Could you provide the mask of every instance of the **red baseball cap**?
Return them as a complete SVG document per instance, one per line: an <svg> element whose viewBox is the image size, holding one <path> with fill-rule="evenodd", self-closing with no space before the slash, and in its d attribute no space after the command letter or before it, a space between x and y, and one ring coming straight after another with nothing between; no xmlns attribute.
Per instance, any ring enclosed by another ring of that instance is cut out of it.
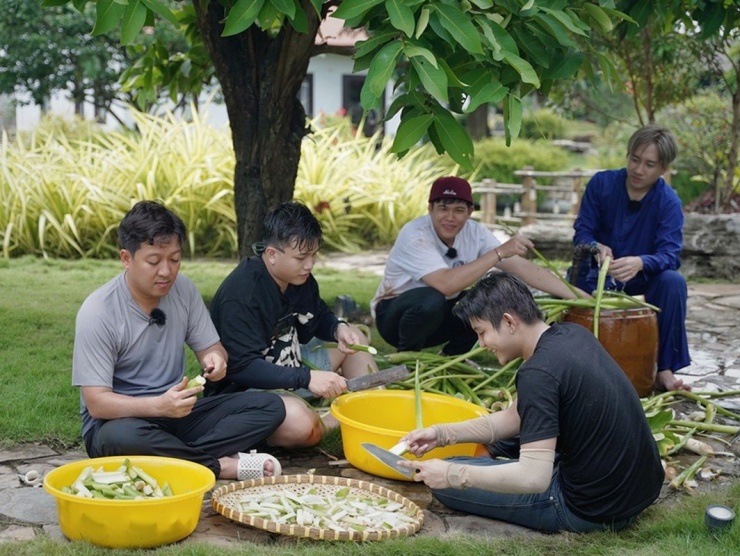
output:
<svg viewBox="0 0 740 556"><path fill-rule="evenodd" d="M474 204L471 187L468 181L458 177L451 176L447 177L437 178L432 185L429 197L429 203L439 200L459 200L464 201L470 204Z"/></svg>

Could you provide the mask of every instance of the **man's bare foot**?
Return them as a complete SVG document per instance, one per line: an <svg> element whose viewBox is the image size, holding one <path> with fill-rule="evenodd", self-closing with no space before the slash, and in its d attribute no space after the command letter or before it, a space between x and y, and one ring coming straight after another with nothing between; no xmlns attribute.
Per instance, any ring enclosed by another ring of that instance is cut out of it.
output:
<svg viewBox="0 0 740 556"><path fill-rule="evenodd" d="M683 380L676 378L674 373L669 370L658 371L655 382L655 390L660 391L673 391L678 390L691 391L692 389L690 385L683 382Z"/></svg>

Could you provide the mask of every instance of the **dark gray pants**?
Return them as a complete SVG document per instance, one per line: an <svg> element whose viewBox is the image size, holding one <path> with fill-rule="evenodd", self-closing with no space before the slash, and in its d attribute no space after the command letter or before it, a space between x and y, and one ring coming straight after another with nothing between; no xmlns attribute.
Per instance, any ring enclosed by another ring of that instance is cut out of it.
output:
<svg viewBox="0 0 740 556"><path fill-rule="evenodd" d="M249 392L218 395L199 399L190 414L182 418L124 418L98 422L85 436L86 451L90 457L138 455L149 455L178 458L195 462L208 467L218 478L220 471L219 458L248 450L263 441L282 424L285 417L285 406L280 397L273 392Z"/></svg>

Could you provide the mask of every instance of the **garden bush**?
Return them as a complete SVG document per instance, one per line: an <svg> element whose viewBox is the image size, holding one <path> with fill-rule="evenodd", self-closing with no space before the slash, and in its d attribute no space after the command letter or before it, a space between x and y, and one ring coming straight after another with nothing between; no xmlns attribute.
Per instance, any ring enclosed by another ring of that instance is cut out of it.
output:
<svg viewBox="0 0 740 556"><path fill-rule="evenodd" d="M522 120L520 134L520 138L531 139L560 139L565 137L566 127L567 121L548 107L533 111L529 111L524 114Z"/></svg>
<svg viewBox="0 0 740 556"><path fill-rule="evenodd" d="M217 130L200 121L196 112L189 123L169 115L159 117L136 113L137 131L105 132L85 122L65 122L57 118L45 120L39 128L12 141L4 133L0 149L0 246L4 257L31 255L72 258L111 258L118 253L116 231L119 220L134 203L142 199L159 199L178 213L188 226L189 237L185 252L190 256L234 257L237 252L236 223L233 200L234 154L228 129ZM355 251L377 245L390 246L402 225L425 212L429 184L438 176L456 173L458 169L447 156L438 156L429 145L412 150L402 159L389 152L390 140L355 133L347 118L334 125L319 129L304 139L294 196L313 209L324 227L327 248Z"/></svg>
<svg viewBox="0 0 740 556"><path fill-rule="evenodd" d="M492 138L476 142L474 162L478 179L491 178L501 183L521 183L521 178L514 175L514 171L521 170L528 165L539 171L564 171L570 169L571 159L570 154L560 148L543 141L535 141L520 139L513 141L511 146L507 147L503 138Z"/></svg>

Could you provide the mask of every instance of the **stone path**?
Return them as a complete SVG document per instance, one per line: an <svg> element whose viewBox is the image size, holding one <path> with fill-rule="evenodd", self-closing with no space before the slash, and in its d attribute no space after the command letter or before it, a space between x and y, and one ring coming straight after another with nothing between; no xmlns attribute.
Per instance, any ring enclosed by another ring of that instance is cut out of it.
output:
<svg viewBox="0 0 740 556"><path fill-rule="evenodd" d="M693 384L695 390L708 391L740 390L740 284L699 284L689 286L689 307L687 323L693 364L681 372L682 378ZM56 466L87 457L82 451L59 452L45 445L30 444L0 451L0 543L32 539L41 533L63 541L53 498L41 488L24 486L18 478L31 470L44 474ZM425 521L419 535L445 536L459 532L483 536L537 535L521 527L487 519L469 516L450 511L434 501L425 485L386 480L368 475L348 465L333 465L328 457L314 450L292 452L288 458L280 454L285 474L299 474L315 468L316 474L331 475L367 480L397 491L413 501L425 510ZM197 530L184 542L202 541L221 546L230 546L246 541L257 543L292 543L295 539L274 535L233 522L213 511L207 494ZM740 463L737 457L718 456L710 460L710 465L723 471L720 476L709 483L699 484L699 491L721 488L740 477ZM385 259L384 253L369 253L362 256L361 270L381 273ZM357 257L332 256L324 259L321 264L338 268L358 268ZM735 437L729 443L715 448L740 456L740 437ZM680 495L665 487L659 503L666 503ZM722 402L729 409L740 410L740 397Z"/></svg>

